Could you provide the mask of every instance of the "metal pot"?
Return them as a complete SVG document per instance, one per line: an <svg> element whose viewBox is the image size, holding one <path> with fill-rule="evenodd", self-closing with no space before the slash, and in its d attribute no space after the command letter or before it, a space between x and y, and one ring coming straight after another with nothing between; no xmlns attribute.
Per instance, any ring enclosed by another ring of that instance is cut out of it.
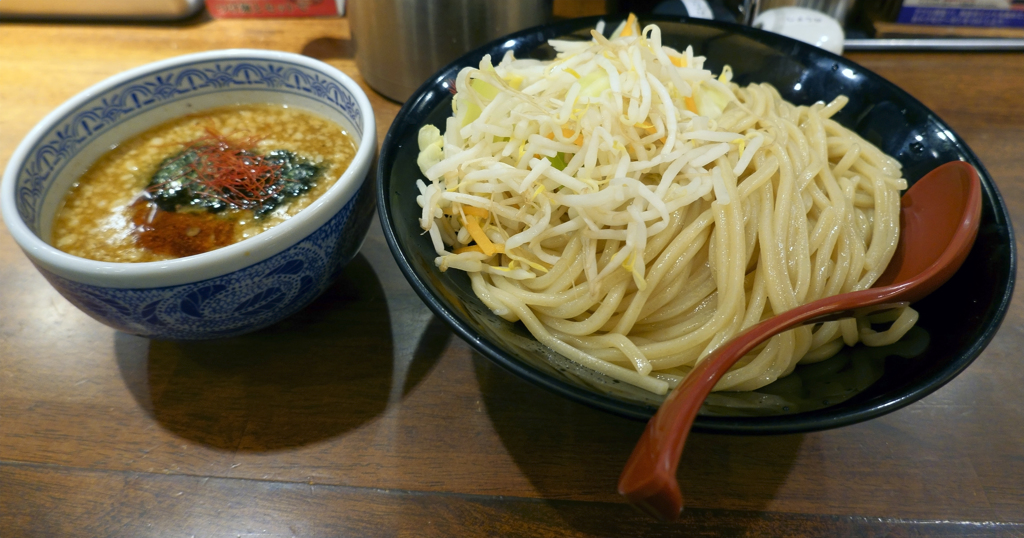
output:
<svg viewBox="0 0 1024 538"><path fill-rule="evenodd" d="M358 68L368 84L379 93L401 103L435 72L464 53L492 40L516 31L549 22L552 17L552 0L349 0L347 9Z"/></svg>

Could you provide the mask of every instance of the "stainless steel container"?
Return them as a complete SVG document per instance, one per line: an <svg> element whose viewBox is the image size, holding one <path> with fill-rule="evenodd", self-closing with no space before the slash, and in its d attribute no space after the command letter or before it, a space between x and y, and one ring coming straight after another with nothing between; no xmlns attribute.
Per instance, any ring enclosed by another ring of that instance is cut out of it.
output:
<svg viewBox="0 0 1024 538"><path fill-rule="evenodd" d="M370 86L379 93L402 103L436 71L462 54L490 41L513 32L551 21L553 0L348 0L347 9L355 50L355 56L360 72Z"/></svg>

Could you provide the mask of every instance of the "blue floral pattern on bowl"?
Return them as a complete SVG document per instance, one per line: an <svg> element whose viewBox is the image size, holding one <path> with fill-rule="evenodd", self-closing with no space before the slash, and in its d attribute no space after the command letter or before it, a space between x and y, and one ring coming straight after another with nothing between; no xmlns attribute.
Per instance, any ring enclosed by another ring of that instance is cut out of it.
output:
<svg viewBox="0 0 1024 538"><path fill-rule="evenodd" d="M70 183L95 159L124 138L175 117L212 107L238 103L280 103L307 108L339 123L359 140L359 149L344 182L332 187L317 206L337 212L320 211L298 223L313 207L273 231L290 225L292 234L264 235L249 264L223 249L191 282L182 283L181 275L193 275L179 265L178 278L161 285L135 283L115 275L77 280L84 270L66 265L54 266L36 255L36 245L22 248L47 280L71 303L106 325L130 333L161 339L203 339L238 335L270 325L300 310L327 288L340 271L358 253L375 211L375 190L367 173L375 157L376 133L368 101L353 82L332 67L298 55L269 51L211 51L165 61L120 75L83 92L46 118L17 150L4 181L5 203L13 202L15 212L33 236L29 242L45 237L58 203ZM278 237L298 238L292 243L279 242ZM234 249L240 254L251 255L248 249ZM293 232L304 229L304 238Z"/></svg>

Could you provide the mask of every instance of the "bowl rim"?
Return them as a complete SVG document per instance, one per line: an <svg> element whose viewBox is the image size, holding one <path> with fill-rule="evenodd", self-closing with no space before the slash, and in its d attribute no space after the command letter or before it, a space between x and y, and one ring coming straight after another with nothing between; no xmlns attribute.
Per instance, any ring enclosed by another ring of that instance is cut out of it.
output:
<svg viewBox="0 0 1024 538"><path fill-rule="evenodd" d="M391 216L389 162L398 150L398 130L406 128L407 117L420 112L432 87L451 76L448 71L488 52L511 48L523 37L539 34L547 35L537 46L551 39L591 26L602 20L611 25L617 24L625 16L595 16L567 20L523 30L495 40L469 52L445 66L423 84L406 102L389 128L382 145L376 173L379 217L387 243L402 272L414 290L435 314L440 317L464 340L488 359L525 380L590 407L631 419L647 421L657 408L614 399L552 377L507 353L460 319L435 297L416 273L398 241ZM995 307L993 321L959 357L933 377L911 386L901 395L839 411L830 407L808 412L762 417L698 415L692 430L708 433L754 435L803 433L846 426L881 416L911 404L941 388L970 365L994 337L1007 313L1014 290L1017 260L1014 232L1004 200L987 171L971 149L961 141L959 145L983 180L984 195L998 211L995 219L1004 223L1009 236L1009 275L1007 285ZM904 90L875 73L846 58L793 39L754 28L724 22L646 14L643 21L677 23L702 26L753 39L762 43L777 43L792 48L815 51L841 64L855 67L864 75L892 86L901 97L920 106L947 127L933 112ZM961 140L953 131L949 130L954 139Z"/></svg>
<svg viewBox="0 0 1024 538"><path fill-rule="evenodd" d="M148 63L117 73L81 91L50 112L27 133L13 153L5 169L0 187L0 212L9 231L23 251L33 262L62 277L85 284L121 289L174 286L209 279L235 271L269 258L296 243L323 225L352 198L369 176L377 149L376 122L368 97L356 82L338 69L322 61L298 54L275 50L238 48L190 53ZM62 119L97 96L136 78L149 76L164 70L192 63L243 60L290 62L317 72L343 86L356 100L363 129L356 152L349 166L328 190L296 215L256 236L210 252L169 260L149 262L104 262L78 257L59 250L34 233L22 219L16 205L15 188L17 177L34 146Z"/></svg>

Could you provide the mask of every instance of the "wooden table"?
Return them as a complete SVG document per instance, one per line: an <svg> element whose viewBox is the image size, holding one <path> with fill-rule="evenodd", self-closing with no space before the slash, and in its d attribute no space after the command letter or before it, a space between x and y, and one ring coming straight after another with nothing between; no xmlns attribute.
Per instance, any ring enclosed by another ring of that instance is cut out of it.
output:
<svg viewBox="0 0 1024 538"><path fill-rule="evenodd" d="M360 255L335 286L302 313L259 334L201 344L154 341L116 332L90 319L58 295L29 264L5 229L0 230L0 535L5 537L292 536L1024 536L1024 302L1019 291L999 334L968 370L938 392L900 411L869 422L825 432L771 437L692 435L679 471L688 506L680 523L659 525L634 510L615 493L618 474L643 426L560 398L499 369L450 332L418 299L399 272L376 224ZM170 56L216 48L253 47L304 53L336 66L359 81L347 20L198 20L180 24L148 25L9 23L0 24L0 163L6 164L23 135L44 115L80 90L119 71ZM1010 53L856 53L849 57L909 91L949 122L983 160L1009 203L1019 238L1024 237L1024 58ZM382 139L400 106L368 90Z"/></svg>

